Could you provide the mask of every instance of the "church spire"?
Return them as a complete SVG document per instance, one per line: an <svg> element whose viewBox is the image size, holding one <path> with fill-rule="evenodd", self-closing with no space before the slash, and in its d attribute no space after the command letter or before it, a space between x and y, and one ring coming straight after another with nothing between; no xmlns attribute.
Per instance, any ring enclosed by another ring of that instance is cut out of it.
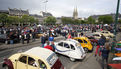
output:
<svg viewBox="0 0 121 69"><path fill-rule="evenodd" d="M78 13L77 8L78 7L74 8L73 17L74 19L78 19Z"/></svg>

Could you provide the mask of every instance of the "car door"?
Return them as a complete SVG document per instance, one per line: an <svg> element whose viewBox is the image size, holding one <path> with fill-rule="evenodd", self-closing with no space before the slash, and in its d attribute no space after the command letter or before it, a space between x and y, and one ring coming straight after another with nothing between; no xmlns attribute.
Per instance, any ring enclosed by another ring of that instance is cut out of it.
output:
<svg viewBox="0 0 121 69"><path fill-rule="evenodd" d="M63 46L64 53L65 55L69 55L70 51L71 51L70 46L69 44L64 42L64 48Z"/></svg>
<svg viewBox="0 0 121 69"><path fill-rule="evenodd" d="M74 56L77 52L76 53L76 49L74 45L70 44L70 48L71 52L70 50L69 55L70 57L74 57Z"/></svg>
<svg viewBox="0 0 121 69"><path fill-rule="evenodd" d="M81 45L83 48L84 44L84 43L82 39L78 39L78 41Z"/></svg>
<svg viewBox="0 0 121 69"><path fill-rule="evenodd" d="M63 42L58 42L60 43L56 43L58 44L54 46L56 47L55 50L55 51L61 54L65 53L64 52L63 47Z"/></svg>
<svg viewBox="0 0 121 69"><path fill-rule="evenodd" d="M19 69L27 69L27 56L23 55L19 58L20 59L16 61L16 68Z"/></svg>
<svg viewBox="0 0 121 69"><path fill-rule="evenodd" d="M33 58L32 57L28 57L28 69L39 69L37 61Z"/></svg>

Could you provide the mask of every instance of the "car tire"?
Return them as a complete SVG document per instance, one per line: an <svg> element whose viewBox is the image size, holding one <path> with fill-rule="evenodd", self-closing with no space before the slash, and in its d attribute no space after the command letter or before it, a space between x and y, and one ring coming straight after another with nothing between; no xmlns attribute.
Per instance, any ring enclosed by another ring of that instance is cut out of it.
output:
<svg viewBox="0 0 121 69"><path fill-rule="evenodd" d="M5 69L9 69L9 67L7 65L3 68Z"/></svg>
<svg viewBox="0 0 121 69"><path fill-rule="evenodd" d="M70 58L70 59L73 63L75 60L75 59L71 57Z"/></svg>
<svg viewBox="0 0 121 69"><path fill-rule="evenodd" d="M84 48L85 53L88 53L88 48Z"/></svg>

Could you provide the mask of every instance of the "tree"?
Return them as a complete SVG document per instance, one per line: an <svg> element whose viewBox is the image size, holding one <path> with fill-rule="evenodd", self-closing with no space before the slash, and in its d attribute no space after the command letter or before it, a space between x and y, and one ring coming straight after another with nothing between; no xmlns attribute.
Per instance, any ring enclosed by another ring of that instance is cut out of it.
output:
<svg viewBox="0 0 121 69"><path fill-rule="evenodd" d="M29 22L29 16L27 15L23 15L21 19L21 23L26 24L30 23Z"/></svg>
<svg viewBox="0 0 121 69"><path fill-rule="evenodd" d="M90 16L89 18L88 16L87 22L90 24L95 24L95 19Z"/></svg>
<svg viewBox="0 0 121 69"><path fill-rule="evenodd" d="M121 23L121 19L120 20L119 18L118 23Z"/></svg>
<svg viewBox="0 0 121 69"><path fill-rule="evenodd" d="M7 19L8 15L4 13L0 14L0 22L2 22L2 26L4 26L7 21Z"/></svg>
<svg viewBox="0 0 121 69"><path fill-rule="evenodd" d="M33 24L35 21L34 17L32 16L30 16L29 19L30 24Z"/></svg>
<svg viewBox="0 0 121 69"><path fill-rule="evenodd" d="M52 16L48 16L48 17L44 19L44 22L47 24L55 24L56 22L56 18Z"/></svg>
<svg viewBox="0 0 121 69"><path fill-rule="evenodd" d="M104 16L99 16L98 20L100 24L101 23L104 24L108 24L113 23L113 19L112 16L108 15L102 15Z"/></svg>

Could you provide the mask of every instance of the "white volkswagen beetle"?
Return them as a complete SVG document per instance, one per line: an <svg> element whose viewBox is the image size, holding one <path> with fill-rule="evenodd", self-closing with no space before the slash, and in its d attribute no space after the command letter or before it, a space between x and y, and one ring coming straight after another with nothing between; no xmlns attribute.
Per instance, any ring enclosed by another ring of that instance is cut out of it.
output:
<svg viewBox="0 0 121 69"><path fill-rule="evenodd" d="M83 59L86 55L84 49L83 49L81 45L80 47L81 44L79 42L75 41L65 40L61 40L63 41L56 42L55 45L55 52L59 53L60 54L65 55L69 57L71 61L75 61L77 59Z"/></svg>

